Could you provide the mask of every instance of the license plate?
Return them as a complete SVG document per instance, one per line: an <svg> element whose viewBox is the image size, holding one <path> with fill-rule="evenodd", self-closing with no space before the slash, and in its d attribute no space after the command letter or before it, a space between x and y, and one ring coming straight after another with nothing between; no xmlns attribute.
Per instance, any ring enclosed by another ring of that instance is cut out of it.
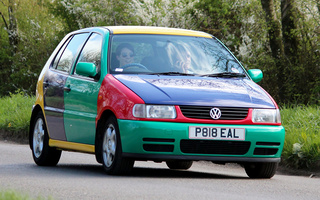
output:
<svg viewBox="0 0 320 200"><path fill-rule="evenodd" d="M190 126L189 129L189 139L207 139L226 140L245 140L245 129L243 128L238 128L218 127L212 127L194 126Z"/></svg>

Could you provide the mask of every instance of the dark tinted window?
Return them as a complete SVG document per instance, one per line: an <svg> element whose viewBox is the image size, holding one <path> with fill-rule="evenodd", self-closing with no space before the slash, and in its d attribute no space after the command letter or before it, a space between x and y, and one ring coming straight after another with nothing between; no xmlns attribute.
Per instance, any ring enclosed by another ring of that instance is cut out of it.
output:
<svg viewBox="0 0 320 200"><path fill-rule="evenodd" d="M101 66L101 54L102 40L102 36L98 34L94 33L90 36L90 37L88 41L86 43L80 55L78 62L86 62L93 63L96 65L97 69L97 73L99 74Z"/></svg>
<svg viewBox="0 0 320 200"><path fill-rule="evenodd" d="M60 58L56 68L58 70L66 72L69 72L72 66L72 65L76 58L77 53L82 46L88 35L89 34L85 33L83 34L79 34L75 35L67 45L67 46L64 50L61 57ZM61 52L59 52L58 57L60 53Z"/></svg>

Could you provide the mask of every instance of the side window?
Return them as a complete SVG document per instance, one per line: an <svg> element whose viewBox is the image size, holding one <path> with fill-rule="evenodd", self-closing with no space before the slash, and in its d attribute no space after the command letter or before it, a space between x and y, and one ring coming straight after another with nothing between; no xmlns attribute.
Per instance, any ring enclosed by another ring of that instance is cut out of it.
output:
<svg viewBox="0 0 320 200"><path fill-rule="evenodd" d="M69 37L68 40L67 40L59 51L54 60L53 65L52 63L52 68L56 69L58 63L61 56L61 55L66 47L67 45L70 41L72 37Z"/></svg>
<svg viewBox="0 0 320 200"><path fill-rule="evenodd" d="M88 35L88 33L83 33L85 34L79 34L75 35L67 45L67 46L64 50L60 58L56 67L56 69L61 71L68 72L69 72L71 68L74 61L75 61L78 50L81 48L84 42ZM59 53L57 57L59 56L60 52Z"/></svg>
<svg viewBox="0 0 320 200"><path fill-rule="evenodd" d="M101 66L101 56L102 40L102 36L98 34L94 33L90 36L90 37L88 41L86 43L80 55L78 62L86 62L93 63L96 65L97 69L97 74L100 74Z"/></svg>

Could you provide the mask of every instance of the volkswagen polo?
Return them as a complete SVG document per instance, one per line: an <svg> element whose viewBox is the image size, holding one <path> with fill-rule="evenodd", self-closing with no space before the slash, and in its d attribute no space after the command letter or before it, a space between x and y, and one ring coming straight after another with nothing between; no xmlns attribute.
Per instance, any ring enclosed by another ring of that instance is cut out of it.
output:
<svg viewBox="0 0 320 200"><path fill-rule="evenodd" d="M102 164L105 171L109 174L122 174L130 172L135 161L146 161L165 162L170 169L189 169L194 161L210 161L214 163L240 163L250 178L271 178L275 174L284 144L285 131L281 123L279 108L270 95L257 84L263 77L262 71L258 69L246 70L232 53L216 37L203 32L172 28L121 26L118 27L95 27L78 30L66 35L51 55L39 76L36 91L36 100L30 121L29 142L35 164L42 166L55 166L59 161L62 150L82 152L94 154L98 163Z"/></svg>

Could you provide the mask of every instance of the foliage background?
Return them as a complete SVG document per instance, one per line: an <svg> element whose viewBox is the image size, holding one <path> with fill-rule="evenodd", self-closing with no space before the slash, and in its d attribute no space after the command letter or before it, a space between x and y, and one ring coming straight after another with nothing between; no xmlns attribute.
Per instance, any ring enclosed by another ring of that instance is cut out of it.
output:
<svg viewBox="0 0 320 200"><path fill-rule="evenodd" d="M0 78L1 82L0 91L1 96L6 95L19 89L30 94L34 93L37 77L47 59L57 44L66 33L82 28L93 26L124 25L141 25L174 27L201 30L212 34L224 42L239 59L247 69L252 68L260 68L264 73L264 80L260 83L280 104L320 104L320 10L320 0L200 0L0 0L0 10L1 14L0 23ZM279 25L281 34L277 36L272 35L274 27L268 20L263 5L267 3L271 4L274 11L274 22ZM272 37L276 37L280 44L279 51L280 56L275 57L272 51ZM290 42L294 41L296 45L291 46L288 52L282 52ZM289 22L284 20L287 13L289 18ZM283 10L285 6L292 9Z"/></svg>

